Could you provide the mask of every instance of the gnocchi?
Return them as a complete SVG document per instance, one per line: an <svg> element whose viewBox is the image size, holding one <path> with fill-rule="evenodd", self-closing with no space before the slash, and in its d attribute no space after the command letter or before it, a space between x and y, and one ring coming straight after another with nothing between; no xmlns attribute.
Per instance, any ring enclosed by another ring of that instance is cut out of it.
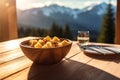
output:
<svg viewBox="0 0 120 80"><path fill-rule="evenodd" d="M52 39L50 36L46 36L45 38L41 39L37 40L39 39L30 40L29 43L31 47L38 48L52 48L64 46L70 44L70 41L66 40L61 40L57 37L55 35Z"/></svg>

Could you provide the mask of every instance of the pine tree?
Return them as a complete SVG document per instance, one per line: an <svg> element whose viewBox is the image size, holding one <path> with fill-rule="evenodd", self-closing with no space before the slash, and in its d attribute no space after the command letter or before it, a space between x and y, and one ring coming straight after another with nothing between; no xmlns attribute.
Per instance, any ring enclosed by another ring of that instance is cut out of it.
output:
<svg viewBox="0 0 120 80"><path fill-rule="evenodd" d="M59 27L54 21L50 29L50 36L54 37L52 36L59 36L57 37L61 36L59 34Z"/></svg>
<svg viewBox="0 0 120 80"><path fill-rule="evenodd" d="M47 32L47 29L44 29L38 28L37 31L38 36L41 37L43 37L49 34L45 33Z"/></svg>
<svg viewBox="0 0 120 80"><path fill-rule="evenodd" d="M63 35L63 30L62 26L60 27L59 28L59 32L58 33L59 37L61 37L62 39Z"/></svg>
<svg viewBox="0 0 120 80"><path fill-rule="evenodd" d="M37 29L33 27L32 26L30 34L28 35L33 36L38 36Z"/></svg>
<svg viewBox="0 0 120 80"><path fill-rule="evenodd" d="M100 34L98 38L98 42L109 43L114 43L115 32L115 28L114 17L114 13L112 12L113 10L112 11L112 6L110 2L108 5L106 14L103 16L103 20Z"/></svg>
<svg viewBox="0 0 120 80"><path fill-rule="evenodd" d="M30 36L30 35L32 28L28 27L25 28L25 32L24 36Z"/></svg>
<svg viewBox="0 0 120 80"><path fill-rule="evenodd" d="M64 38L73 39L71 30L68 24L66 24L64 28L63 34L64 36Z"/></svg>
<svg viewBox="0 0 120 80"><path fill-rule="evenodd" d="M25 32L25 29L23 27L19 27L18 30L18 36L19 38L24 37L26 36L24 36Z"/></svg>

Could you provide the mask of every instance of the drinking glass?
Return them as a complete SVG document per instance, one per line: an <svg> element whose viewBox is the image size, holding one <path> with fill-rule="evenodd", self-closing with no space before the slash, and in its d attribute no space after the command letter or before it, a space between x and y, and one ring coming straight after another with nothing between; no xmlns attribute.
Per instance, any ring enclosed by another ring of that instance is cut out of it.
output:
<svg viewBox="0 0 120 80"><path fill-rule="evenodd" d="M77 39L78 43L80 46L84 46L88 44L89 42L89 31L78 31L78 34Z"/></svg>

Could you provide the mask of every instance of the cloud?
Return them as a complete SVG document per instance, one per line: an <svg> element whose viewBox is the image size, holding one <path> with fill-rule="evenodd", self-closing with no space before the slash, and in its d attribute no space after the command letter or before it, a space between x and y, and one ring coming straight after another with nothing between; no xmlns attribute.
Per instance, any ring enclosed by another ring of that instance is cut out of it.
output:
<svg viewBox="0 0 120 80"><path fill-rule="evenodd" d="M117 2L115 1L110 2L115 6L117 5Z"/></svg>
<svg viewBox="0 0 120 80"><path fill-rule="evenodd" d="M101 2L99 1L95 1L91 2L92 1L87 1L83 3L83 6L88 6L94 4L100 4Z"/></svg>
<svg viewBox="0 0 120 80"><path fill-rule="evenodd" d="M47 1L43 4L48 6L52 4L57 4L63 6L74 8L82 8L86 6L88 6L92 4L99 4L101 2L99 1L77 1L79 0L72 1L66 0L68 1L53 1L55 2L51 1Z"/></svg>
<svg viewBox="0 0 120 80"><path fill-rule="evenodd" d="M79 1L77 0L53 0L39 1L37 0L33 2L27 3L27 1L23 2L21 0L21 4L20 1L20 0L18 1L20 2L16 2L18 3L17 8L25 10L25 9L36 8L46 6L48 6L52 4L57 4L61 6L64 6L74 8L80 8L80 9L90 5L100 4L102 2L104 1L98 0L91 0L93 1L88 0L84 1L84 0ZM114 5L116 5L116 1L114 1L110 2Z"/></svg>
<svg viewBox="0 0 120 80"><path fill-rule="evenodd" d="M32 8L36 8L41 7L48 6L52 4L57 4L63 6L64 4L62 2L58 1L53 2L52 1L48 1L44 2L32 3L25 6L27 7L23 7L27 9Z"/></svg>
<svg viewBox="0 0 120 80"><path fill-rule="evenodd" d="M38 7L43 7L45 5L41 3L33 3L32 5L31 3L31 7L37 8Z"/></svg>

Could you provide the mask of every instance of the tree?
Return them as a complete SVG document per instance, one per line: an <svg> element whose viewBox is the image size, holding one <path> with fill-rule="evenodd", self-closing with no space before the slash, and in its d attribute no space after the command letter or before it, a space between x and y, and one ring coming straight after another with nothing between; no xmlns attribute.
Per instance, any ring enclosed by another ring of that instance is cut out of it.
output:
<svg viewBox="0 0 120 80"><path fill-rule="evenodd" d="M64 37L63 35L64 38L73 39L71 30L68 24L66 24L64 28L63 33Z"/></svg>
<svg viewBox="0 0 120 80"><path fill-rule="evenodd" d="M39 37L43 37L47 35L48 35L48 33L47 29L45 29L37 28L37 33Z"/></svg>
<svg viewBox="0 0 120 80"><path fill-rule="evenodd" d="M61 36L59 34L59 27L54 21L50 29L50 36L54 37L52 36L59 36L57 37Z"/></svg>
<svg viewBox="0 0 120 80"><path fill-rule="evenodd" d="M25 32L24 36L30 36L30 35L32 28L28 27L25 27L25 29L24 34Z"/></svg>
<svg viewBox="0 0 120 80"><path fill-rule="evenodd" d="M29 36L38 36L37 29L33 27L32 26Z"/></svg>
<svg viewBox="0 0 120 80"><path fill-rule="evenodd" d="M46 29L41 29L41 34L39 35L43 37L49 35L49 31Z"/></svg>
<svg viewBox="0 0 120 80"><path fill-rule="evenodd" d="M98 38L98 42L109 43L114 43L115 31L115 26L114 17L114 13L112 12L113 10L112 11L112 6L110 2L108 5L106 14L103 16L103 20L100 34Z"/></svg>
<svg viewBox="0 0 120 80"><path fill-rule="evenodd" d="M62 26L60 27L59 28L59 32L58 33L59 37L61 37L62 39L63 35L63 30Z"/></svg>
<svg viewBox="0 0 120 80"><path fill-rule="evenodd" d="M24 36L25 34L25 29L22 27L18 27L18 37L21 38L22 37L26 37Z"/></svg>

